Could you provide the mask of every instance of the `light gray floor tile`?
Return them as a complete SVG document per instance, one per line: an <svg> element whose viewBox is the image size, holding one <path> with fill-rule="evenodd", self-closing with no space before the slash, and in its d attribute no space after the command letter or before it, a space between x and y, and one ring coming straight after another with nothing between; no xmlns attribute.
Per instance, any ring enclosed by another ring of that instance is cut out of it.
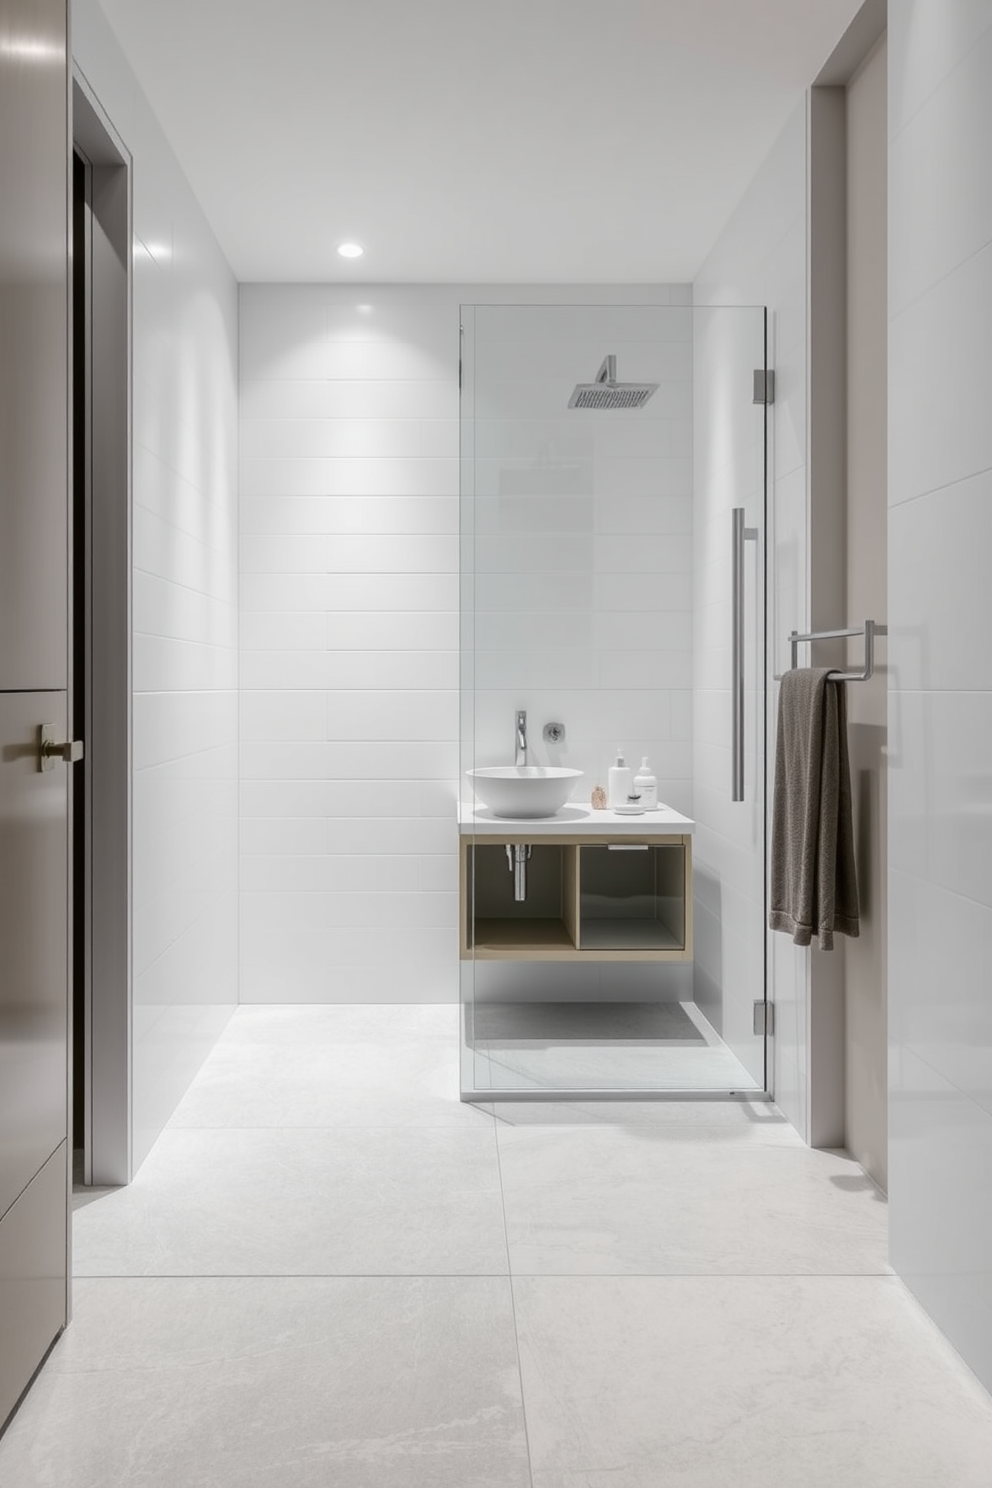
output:
<svg viewBox="0 0 992 1488"><path fill-rule="evenodd" d="M809 1274L887 1273L886 1206L877 1189L850 1157L798 1147L725 1142L714 1138L708 1143L672 1141L665 1129L652 1126L512 1128L496 1124L511 1269L515 1274Z"/></svg>
<svg viewBox="0 0 992 1488"><path fill-rule="evenodd" d="M198 1275L495 1274L507 1271L494 1134L491 1125L475 1130L344 1128L337 1130L177 1130L165 1132L129 1188L77 1193L74 1220L74 1268L77 1275Z"/></svg>
<svg viewBox="0 0 992 1488"><path fill-rule="evenodd" d="M406 1126L481 1127L491 1118L471 1104L459 1102L457 1038L446 1034L417 1040L342 1039L340 1043L276 1041L271 1047L259 1042L220 1040L170 1121L171 1129L197 1127Z"/></svg>
<svg viewBox="0 0 992 1488"><path fill-rule="evenodd" d="M809 1151L772 1105L756 1101L497 1103L484 1108L456 1103L457 1007L306 1006L239 1009L177 1116L128 1190L79 1193L74 1224L76 1274L75 1319L0 1445L2 1488L462 1488L530 1488L506 1256L506 1212L535 1488L990 1488L992 1403L885 1266L885 1203L847 1156Z"/></svg>
<svg viewBox="0 0 992 1488"><path fill-rule="evenodd" d="M513 1281L534 1488L851 1488L988 1488L992 1458L992 1402L894 1278L526 1278Z"/></svg>
<svg viewBox="0 0 992 1488"><path fill-rule="evenodd" d="M496 1279L382 1278L378 1279L169 1280L93 1281L77 1284L74 1319L0 1446L0 1481L9 1488L326 1488L530 1488L508 1282Z"/></svg>

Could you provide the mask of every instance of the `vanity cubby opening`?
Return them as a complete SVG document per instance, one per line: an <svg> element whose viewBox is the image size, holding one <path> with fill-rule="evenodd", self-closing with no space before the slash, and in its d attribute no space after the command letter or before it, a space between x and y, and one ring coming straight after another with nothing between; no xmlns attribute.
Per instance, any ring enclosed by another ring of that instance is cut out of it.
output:
<svg viewBox="0 0 992 1488"><path fill-rule="evenodd" d="M683 843L613 843L580 847L579 882L578 945L582 951L684 951L686 944L686 857Z"/></svg>
<svg viewBox="0 0 992 1488"><path fill-rule="evenodd" d="M508 845L530 846L531 852L526 864L527 893L523 902L514 898L514 874L507 858L507 842L469 845L466 856L466 917L463 930L465 949L469 955L537 959L543 953L574 949L574 940L563 919L563 883L566 873L563 860L569 849L559 844L525 843L518 839Z"/></svg>

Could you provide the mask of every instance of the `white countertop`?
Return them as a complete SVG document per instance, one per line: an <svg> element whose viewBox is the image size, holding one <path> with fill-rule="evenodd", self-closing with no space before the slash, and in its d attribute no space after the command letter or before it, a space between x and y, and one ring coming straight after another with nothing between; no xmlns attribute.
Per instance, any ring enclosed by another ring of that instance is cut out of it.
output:
<svg viewBox="0 0 992 1488"><path fill-rule="evenodd" d="M459 804L457 810L459 833L463 835L497 835L508 833L536 838L544 835L557 836L573 832L577 835L601 835L615 838L626 833L633 835L656 834L692 834L695 822L665 805L638 815L618 814L609 810L594 810L590 805L572 802L563 807L552 817L534 819L498 817L487 807Z"/></svg>

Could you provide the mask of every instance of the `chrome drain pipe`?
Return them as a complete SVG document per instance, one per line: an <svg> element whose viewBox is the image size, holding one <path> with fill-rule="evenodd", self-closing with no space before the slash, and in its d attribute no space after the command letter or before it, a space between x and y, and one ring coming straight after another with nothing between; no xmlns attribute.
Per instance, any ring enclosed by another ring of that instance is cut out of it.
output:
<svg viewBox="0 0 992 1488"><path fill-rule="evenodd" d="M510 871L514 873L514 898L516 902L525 902L527 895L527 870L526 865L532 854L532 846L524 844L506 844L505 848Z"/></svg>

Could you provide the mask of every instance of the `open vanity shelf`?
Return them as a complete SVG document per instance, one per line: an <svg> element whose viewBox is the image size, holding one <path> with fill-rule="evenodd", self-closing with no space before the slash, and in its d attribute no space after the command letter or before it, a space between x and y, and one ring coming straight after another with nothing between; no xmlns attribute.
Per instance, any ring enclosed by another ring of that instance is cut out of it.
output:
<svg viewBox="0 0 992 1488"><path fill-rule="evenodd" d="M677 820L648 825L642 820L597 821L592 831L579 820L573 830L552 819L537 823L485 822L483 831L461 822L460 853L460 950L462 959L541 961L686 961L692 958L692 823L672 812L667 815ZM520 845L531 848L526 865L526 899L521 903L514 898L514 873L506 851ZM672 830L681 823L691 830Z"/></svg>

